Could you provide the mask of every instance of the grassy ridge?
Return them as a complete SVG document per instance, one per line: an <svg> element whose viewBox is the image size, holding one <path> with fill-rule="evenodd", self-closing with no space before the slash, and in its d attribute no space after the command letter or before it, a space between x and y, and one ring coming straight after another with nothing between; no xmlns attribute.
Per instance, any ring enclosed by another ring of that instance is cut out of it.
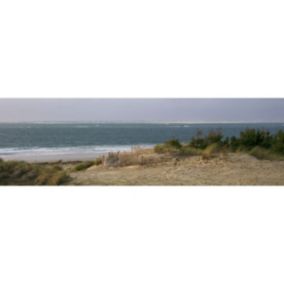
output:
<svg viewBox="0 0 284 284"><path fill-rule="evenodd" d="M284 132L280 130L274 135L265 130L251 129L246 129L240 133L239 137L234 136L232 137L224 137L220 131L212 131L205 135L200 131L187 143L182 144L181 142L175 139L168 141L163 144L156 145L154 149L156 153L171 153L181 155L194 155L201 154L204 158L209 157L213 154L219 152L234 152L239 151L248 153L260 159L279 160L284 159Z"/></svg>

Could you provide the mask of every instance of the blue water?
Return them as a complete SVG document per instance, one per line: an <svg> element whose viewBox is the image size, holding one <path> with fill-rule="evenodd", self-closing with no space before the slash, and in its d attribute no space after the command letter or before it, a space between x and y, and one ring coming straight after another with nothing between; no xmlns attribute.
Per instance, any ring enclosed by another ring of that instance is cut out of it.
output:
<svg viewBox="0 0 284 284"><path fill-rule="evenodd" d="M280 129L284 130L284 123L252 124L157 124L82 124L68 124L58 123L54 124L38 123L36 124L0 124L0 155L8 155L16 152L39 151L72 151L72 149L86 151L91 148L94 151L103 151L125 149L132 146L139 145L151 145L163 142L167 140L175 138L185 142L190 140L196 133L200 129L205 134L212 130L221 130L225 136L238 136L241 131L247 128L251 128L266 129L274 133Z"/></svg>

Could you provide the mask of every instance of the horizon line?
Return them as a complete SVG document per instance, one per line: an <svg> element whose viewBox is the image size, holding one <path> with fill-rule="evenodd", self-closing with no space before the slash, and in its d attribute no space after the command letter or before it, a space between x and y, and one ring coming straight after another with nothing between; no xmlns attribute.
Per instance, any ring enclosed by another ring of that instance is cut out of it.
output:
<svg viewBox="0 0 284 284"><path fill-rule="evenodd" d="M248 123L255 124L259 124L280 123L278 124L284 123L284 121L212 121L199 121L195 122L183 121L134 121L0 121L0 124L64 124L111 124L164 124L250 124Z"/></svg>

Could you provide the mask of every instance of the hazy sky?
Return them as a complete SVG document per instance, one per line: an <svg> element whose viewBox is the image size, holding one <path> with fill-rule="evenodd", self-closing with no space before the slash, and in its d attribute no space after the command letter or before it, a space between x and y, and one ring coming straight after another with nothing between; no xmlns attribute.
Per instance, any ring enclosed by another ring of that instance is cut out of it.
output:
<svg viewBox="0 0 284 284"><path fill-rule="evenodd" d="M53 122L58 121L97 121L156 122L284 122L284 99L0 99L0 122L26 122L49 121Z"/></svg>

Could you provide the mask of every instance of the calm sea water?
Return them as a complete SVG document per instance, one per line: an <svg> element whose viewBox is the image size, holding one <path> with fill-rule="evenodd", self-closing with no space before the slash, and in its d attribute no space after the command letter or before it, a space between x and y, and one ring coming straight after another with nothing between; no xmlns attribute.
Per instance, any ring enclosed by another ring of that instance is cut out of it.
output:
<svg viewBox="0 0 284 284"><path fill-rule="evenodd" d="M151 145L163 142L169 139L176 138L185 142L191 139L199 129L206 133L212 130L221 130L225 136L239 135L240 131L249 128L257 128L270 130L273 133L280 129L284 130L284 124L227 124L58 124L38 124L0 124L0 156L11 155L17 153L40 153L57 152L88 151L103 152L128 149L136 145L144 146Z"/></svg>

